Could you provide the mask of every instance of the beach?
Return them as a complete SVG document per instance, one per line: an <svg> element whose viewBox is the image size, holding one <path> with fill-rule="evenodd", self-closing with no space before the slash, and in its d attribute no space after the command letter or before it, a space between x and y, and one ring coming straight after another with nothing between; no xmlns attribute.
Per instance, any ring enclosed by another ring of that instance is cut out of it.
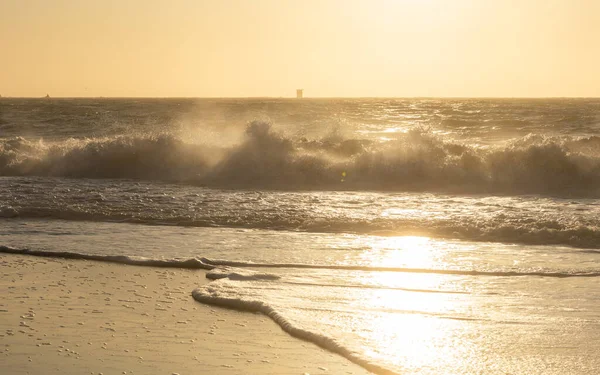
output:
<svg viewBox="0 0 600 375"><path fill-rule="evenodd" d="M600 251L600 99L331 99L55 98L48 100L3 97L0 128L0 221L2 374L94 373L113 374L344 374L461 375L465 374L596 375L600 366L600 269L597 262Z"/></svg>
<svg viewBox="0 0 600 375"><path fill-rule="evenodd" d="M198 303L192 298L190 285L199 285L209 282L205 277L205 271L143 267L82 260L68 260L8 254L0 254L1 285L0 318L1 354L0 373L9 374L209 374L369 374L366 370L314 345L291 337L266 316L217 308Z"/></svg>
<svg viewBox="0 0 600 375"><path fill-rule="evenodd" d="M505 1L449 0L336 0L34 1L0 0L0 33L3 37L0 81L0 375L195 375L600 375L600 48L592 48L600 35L600 0Z"/></svg>

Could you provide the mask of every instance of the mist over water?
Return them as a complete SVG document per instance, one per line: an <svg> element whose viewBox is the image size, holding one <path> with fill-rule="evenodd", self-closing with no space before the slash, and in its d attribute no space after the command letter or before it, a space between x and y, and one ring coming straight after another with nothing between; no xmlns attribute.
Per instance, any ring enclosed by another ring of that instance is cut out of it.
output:
<svg viewBox="0 0 600 375"><path fill-rule="evenodd" d="M495 100L457 99L58 99L0 99L0 252L97 260L156 267L207 269L212 282L202 287L190 286L190 292L198 302L264 313L287 332L339 354L377 373L471 373L592 374L598 364L595 353L600 350L598 321L600 225L600 99Z"/></svg>
<svg viewBox="0 0 600 375"><path fill-rule="evenodd" d="M501 194L540 194L597 197L600 193L600 139L597 135L597 102L568 100L544 102L529 101L357 101L319 101L298 103L291 101L199 101L195 120L193 102L165 101L160 113L139 113L146 109L156 111L153 101L126 103L108 101L90 102L77 111L78 101L60 100L53 104L43 103L47 112L36 122L27 117L2 125L4 136L0 141L0 174L7 176L43 176L85 178L127 178L179 182L223 188L305 190L367 190ZM5 117L9 119L32 102L16 102ZM126 113L113 123L106 123L107 119L124 106ZM62 132L71 127L69 134L58 138L54 128ZM184 103L188 110L176 112ZM121 125L123 121L132 121L128 126Z"/></svg>

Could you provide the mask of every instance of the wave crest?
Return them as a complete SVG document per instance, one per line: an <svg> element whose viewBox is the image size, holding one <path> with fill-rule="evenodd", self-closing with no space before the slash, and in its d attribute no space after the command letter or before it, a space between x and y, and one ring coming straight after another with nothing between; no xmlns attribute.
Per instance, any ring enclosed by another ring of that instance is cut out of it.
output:
<svg viewBox="0 0 600 375"><path fill-rule="evenodd" d="M600 195L600 138L550 138L529 136L506 145L486 148L446 141L426 130L418 129L400 135L394 140L383 142L328 136L321 139L291 138L274 131L269 122L254 121L248 124L243 141L236 146L226 148L213 145L190 143L171 135L125 136L98 139L72 140L54 143L17 138L0 140L0 176L22 176L26 175L99 178L126 178L184 182L231 188L319 189L348 190L439 191L467 193Z"/></svg>

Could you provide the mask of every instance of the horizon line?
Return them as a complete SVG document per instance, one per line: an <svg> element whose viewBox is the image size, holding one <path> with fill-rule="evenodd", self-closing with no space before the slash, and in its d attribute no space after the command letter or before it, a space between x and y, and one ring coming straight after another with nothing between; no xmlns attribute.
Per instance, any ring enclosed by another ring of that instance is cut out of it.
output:
<svg viewBox="0 0 600 375"><path fill-rule="evenodd" d="M288 99L298 101L317 99L600 99L600 96L312 96L300 98L293 96L198 96L52 96L48 97L42 96L0 96L0 99Z"/></svg>

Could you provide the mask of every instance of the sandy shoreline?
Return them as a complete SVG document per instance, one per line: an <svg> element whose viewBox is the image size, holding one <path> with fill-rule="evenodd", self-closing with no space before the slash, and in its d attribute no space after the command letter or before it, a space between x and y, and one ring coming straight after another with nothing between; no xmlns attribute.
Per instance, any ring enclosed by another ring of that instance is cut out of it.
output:
<svg viewBox="0 0 600 375"><path fill-rule="evenodd" d="M226 310L200 304L191 297L192 289L209 281L202 270L169 269L115 264L83 260L67 260L8 254L0 254L1 298L0 305L0 374L204 374L370 374L366 370L314 345L289 336L266 316Z"/></svg>

